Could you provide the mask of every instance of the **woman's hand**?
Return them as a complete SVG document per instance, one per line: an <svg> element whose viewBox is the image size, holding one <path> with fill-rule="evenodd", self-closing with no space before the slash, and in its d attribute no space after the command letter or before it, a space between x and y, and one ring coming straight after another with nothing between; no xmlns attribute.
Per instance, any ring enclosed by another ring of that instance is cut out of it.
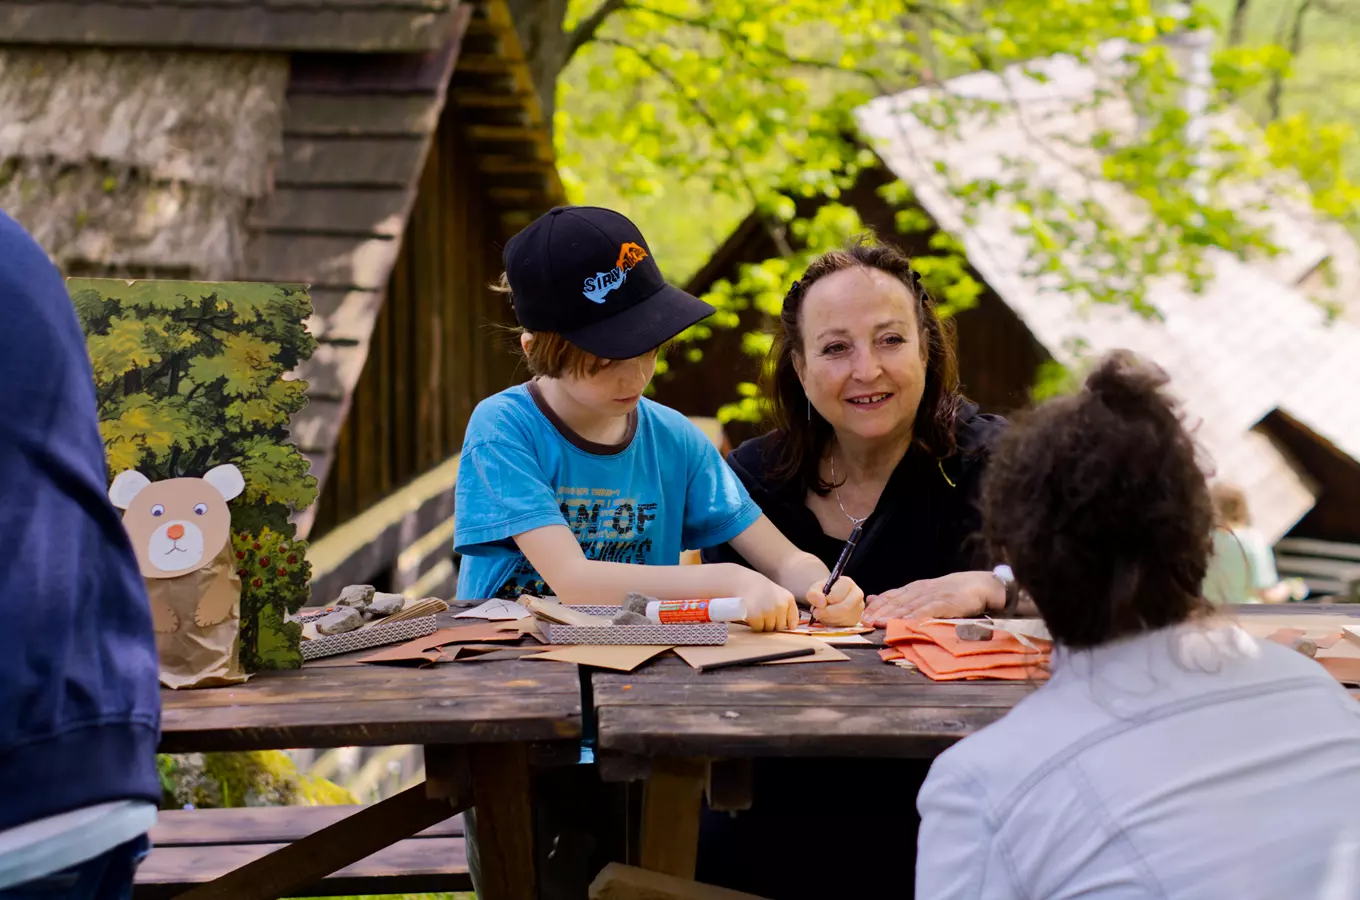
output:
<svg viewBox="0 0 1360 900"><path fill-rule="evenodd" d="M863 615L863 621L876 627L884 627L888 620L896 618L968 618L1003 609L1005 600L1005 589L998 579L988 571L970 571L949 574L938 578L921 580L868 598L868 604Z"/></svg>
<svg viewBox="0 0 1360 900"><path fill-rule="evenodd" d="M797 626L799 618L798 608L792 593L759 573L748 570L750 577L740 593L745 603L747 624L756 632L787 630Z"/></svg>
<svg viewBox="0 0 1360 900"><path fill-rule="evenodd" d="M865 597L862 590L850 578L842 576L833 585L829 596L822 593L824 582L815 582L807 591L806 598L811 608L813 618L823 624L835 626L850 626L858 624L865 611Z"/></svg>

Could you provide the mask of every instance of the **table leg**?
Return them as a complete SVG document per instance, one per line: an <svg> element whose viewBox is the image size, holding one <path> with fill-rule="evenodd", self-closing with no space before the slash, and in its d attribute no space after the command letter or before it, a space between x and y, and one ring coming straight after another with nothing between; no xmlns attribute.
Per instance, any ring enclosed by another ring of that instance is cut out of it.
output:
<svg viewBox="0 0 1360 900"><path fill-rule="evenodd" d="M644 789L641 828L641 868L693 880L696 871L700 821L706 777L706 764L700 760L657 759L653 761L651 773Z"/></svg>
<svg viewBox="0 0 1360 900"><path fill-rule="evenodd" d="M534 900L536 892L533 822L527 747L522 744L472 746L469 756L480 868L479 900Z"/></svg>
<svg viewBox="0 0 1360 900"><path fill-rule="evenodd" d="M207 883L180 894L175 900L271 900L291 896L329 875L463 811L467 806L427 796L426 785L422 783L383 801L370 805L338 822Z"/></svg>

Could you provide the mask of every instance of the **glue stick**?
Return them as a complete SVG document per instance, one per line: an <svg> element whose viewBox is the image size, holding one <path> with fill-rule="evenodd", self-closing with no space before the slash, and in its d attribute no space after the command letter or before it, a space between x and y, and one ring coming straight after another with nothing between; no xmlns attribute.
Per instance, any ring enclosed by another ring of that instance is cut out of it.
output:
<svg viewBox="0 0 1360 900"><path fill-rule="evenodd" d="M645 614L650 621L657 624L689 624L715 622L730 622L745 619L746 613L744 601L739 597L726 597L707 600L654 600L648 603Z"/></svg>

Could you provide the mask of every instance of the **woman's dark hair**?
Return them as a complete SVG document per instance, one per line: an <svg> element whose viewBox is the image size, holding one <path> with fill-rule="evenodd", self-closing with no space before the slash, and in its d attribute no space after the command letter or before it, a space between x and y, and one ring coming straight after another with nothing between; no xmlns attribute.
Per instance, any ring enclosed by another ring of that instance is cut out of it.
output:
<svg viewBox="0 0 1360 900"><path fill-rule="evenodd" d="M819 280L835 272L855 268L880 270L901 282L914 300L921 345L926 351L926 379L914 426L912 449L943 459L956 451L955 422L963 397L960 393L953 323L939 317L935 302L922 285L908 258L896 249L866 236L843 251L827 252L812 262L802 277L791 286L784 300L779 323L763 372L763 390L769 406L769 419L780 436L777 453L769 472L775 481L794 484L804 493L809 490L824 494L834 487L820 477L820 463L834 434L831 425L813 409L809 411L808 399L797 373L797 363L803 352L801 313L807 291Z"/></svg>
<svg viewBox="0 0 1360 900"><path fill-rule="evenodd" d="M1212 545L1213 507L1195 443L1183 423L1178 404L1166 391L1167 374L1122 350L1104 357L1076 394L1051 400L1017 420L994 449L982 486L983 533L999 557L1011 563L1018 583L1032 596L1056 642L1075 648L1087 648L1184 621L1209 608L1201 593Z"/></svg>

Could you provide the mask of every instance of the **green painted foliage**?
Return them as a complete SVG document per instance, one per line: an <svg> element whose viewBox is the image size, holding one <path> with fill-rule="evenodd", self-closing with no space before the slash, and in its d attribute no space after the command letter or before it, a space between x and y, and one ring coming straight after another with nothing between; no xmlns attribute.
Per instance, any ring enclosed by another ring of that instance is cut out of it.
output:
<svg viewBox="0 0 1360 900"><path fill-rule="evenodd" d="M317 344L302 324L312 311L306 289L288 285L70 279L67 286L87 337L111 477L127 469L137 469L153 480L201 475L218 464L232 462L242 471L246 491L231 504L235 547L243 564L254 565L254 546L285 547L285 563L266 566L242 579L242 661L248 670L295 667L301 664L298 626L283 619L307 600L310 566L305 559L306 542L294 542L290 515L316 501L317 483L288 433L289 418L306 405L305 384L282 377L313 353Z"/></svg>

